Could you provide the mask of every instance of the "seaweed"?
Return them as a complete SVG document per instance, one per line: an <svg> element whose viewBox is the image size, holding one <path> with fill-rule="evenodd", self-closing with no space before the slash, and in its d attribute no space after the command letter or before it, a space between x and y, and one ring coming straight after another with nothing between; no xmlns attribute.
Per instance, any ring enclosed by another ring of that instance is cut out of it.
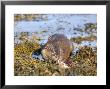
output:
<svg viewBox="0 0 110 89"><path fill-rule="evenodd" d="M97 72L96 69L97 71L97 58L96 51L92 51L94 50L90 47L86 47L86 46L79 49L79 50L71 59L73 62L74 66L68 69L66 69L60 68L58 64L50 59L48 60L50 61L35 60L37 59L32 58L31 53L32 55L32 52L38 49L40 49L40 45L35 43L32 43L27 41L22 43L21 43L15 46L14 53L14 75L17 76L96 76Z"/></svg>

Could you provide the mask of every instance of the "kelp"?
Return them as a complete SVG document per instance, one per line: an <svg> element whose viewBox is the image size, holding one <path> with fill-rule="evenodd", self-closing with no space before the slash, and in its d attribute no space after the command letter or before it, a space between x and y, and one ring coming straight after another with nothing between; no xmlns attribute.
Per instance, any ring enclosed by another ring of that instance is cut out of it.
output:
<svg viewBox="0 0 110 89"><path fill-rule="evenodd" d="M37 60L33 58L32 59L31 53L35 50L39 49L41 45L27 41L24 42L19 44L15 46L14 51L14 75L17 76L96 76L97 74L97 51L95 51L90 47L85 46L80 48L76 54L77 55L75 55L71 58L74 64L75 65L71 68L67 69L60 68L58 64L54 62L50 59L49 60L51 61L45 61Z"/></svg>

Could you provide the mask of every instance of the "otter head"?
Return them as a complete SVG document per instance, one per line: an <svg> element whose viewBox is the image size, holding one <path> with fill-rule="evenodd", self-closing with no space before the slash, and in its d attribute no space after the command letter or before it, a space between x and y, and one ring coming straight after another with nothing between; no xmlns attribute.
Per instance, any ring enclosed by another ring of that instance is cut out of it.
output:
<svg viewBox="0 0 110 89"><path fill-rule="evenodd" d="M49 49L42 49L41 53L44 59L44 60L48 60L48 57L50 53L48 50Z"/></svg>

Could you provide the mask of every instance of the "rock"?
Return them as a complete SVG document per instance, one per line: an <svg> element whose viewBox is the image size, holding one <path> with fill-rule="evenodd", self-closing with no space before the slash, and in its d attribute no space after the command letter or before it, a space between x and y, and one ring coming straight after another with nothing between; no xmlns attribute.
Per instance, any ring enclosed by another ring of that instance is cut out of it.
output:
<svg viewBox="0 0 110 89"><path fill-rule="evenodd" d="M48 38L48 41L45 45L41 52L44 59L47 60L53 60L57 62L60 66L61 67L65 68L69 68L68 64L65 63L69 63L66 61L68 61L71 53L73 49L73 47L72 42L68 39L67 38L65 35L61 34L55 34L51 36Z"/></svg>

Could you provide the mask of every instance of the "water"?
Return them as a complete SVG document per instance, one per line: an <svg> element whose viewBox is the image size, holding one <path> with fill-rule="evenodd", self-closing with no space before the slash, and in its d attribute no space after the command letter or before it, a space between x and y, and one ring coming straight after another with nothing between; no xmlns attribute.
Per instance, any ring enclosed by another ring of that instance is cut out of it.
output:
<svg viewBox="0 0 110 89"><path fill-rule="evenodd" d="M95 41L82 41L80 45L83 46L89 46L96 47L97 46L97 42Z"/></svg>
<svg viewBox="0 0 110 89"><path fill-rule="evenodd" d="M31 32L29 33L35 32L39 34L35 34L39 37L43 39L48 39L48 36L52 35L56 33L58 33L65 34L68 38L80 36L88 36L88 34L83 32L83 33L79 31L75 30L75 28L79 28L84 29L84 24L89 23L97 23L96 15L95 14L85 15L76 15L72 14L74 15L70 14L49 14L51 15L46 15L48 18L48 20L32 21L21 21L17 22L17 23L14 28L14 32ZM48 32L43 32L43 31L47 31ZM75 33L77 34L74 34Z"/></svg>
<svg viewBox="0 0 110 89"><path fill-rule="evenodd" d="M95 14L48 14L46 15L47 14L43 15L44 19L46 17L47 19L45 20L40 18L34 21L27 21L23 20L15 22L14 28L14 32L16 37L15 38L15 43L20 43L20 41L18 37L19 36L21 32L28 32L30 37L32 36L32 32L33 33L38 37L42 39L39 42L39 44L44 44L48 41L48 37L52 35L57 33L61 34L65 34L67 37L69 39L73 37L79 37L79 36L83 37L90 36L91 34L83 31L80 31L85 29L85 24L88 23L95 23L96 25L97 21L97 15ZM97 45L97 44L96 40L92 41L82 41L80 45L81 46L91 46L96 47ZM92 34L93 35L95 36L97 35L97 31L93 31ZM77 47L73 50L78 50ZM41 54L39 57L41 58ZM34 57L36 56L34 55L33 55ZM77 45L79 45L78 43Z"/></svg>

